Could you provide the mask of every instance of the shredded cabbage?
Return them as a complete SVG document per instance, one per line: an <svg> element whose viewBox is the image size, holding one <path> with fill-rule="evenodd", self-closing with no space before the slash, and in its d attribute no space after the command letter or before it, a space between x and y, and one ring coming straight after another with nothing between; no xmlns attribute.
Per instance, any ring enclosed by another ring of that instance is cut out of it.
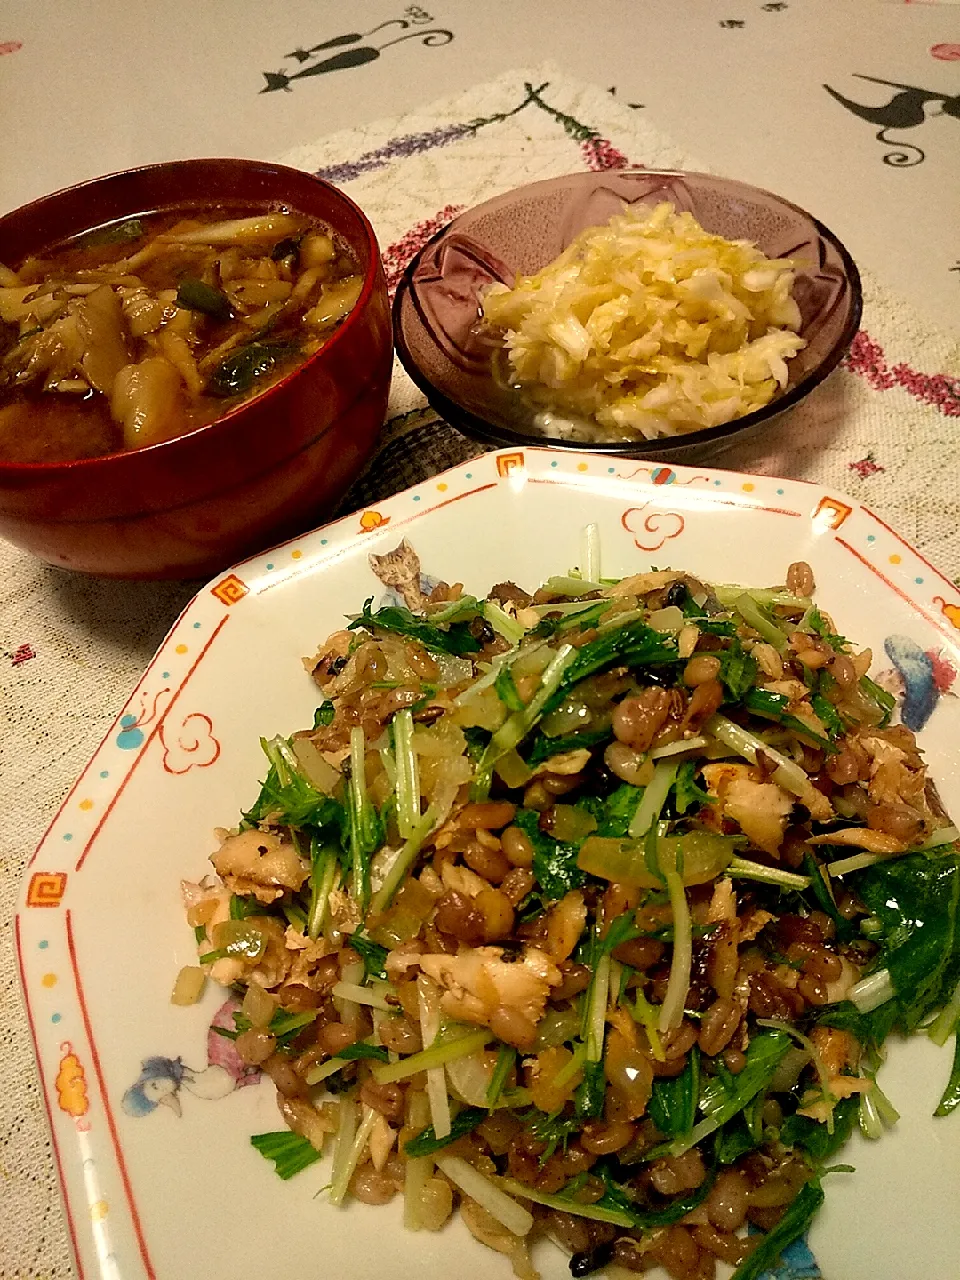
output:
<svg viewBox="0 0 960 1280"><path fill-rule="evenodd" d="M794 274L791 260L768 260L753 244L709 234L688 211L677 214L668 202L651 209L626 208L605 225L586 229L559 257L534 276L518 277L513 288L492 284L481 299L484 322L503 332L508 378L548 410L551 432L563 432L556 413L572 416L566 434L577 434L577 420L593 419L592 433L614 438L657 437L721 425L767 404L788 383L787 361L806 345L796 332L802 319L791 293Z"/></svg>

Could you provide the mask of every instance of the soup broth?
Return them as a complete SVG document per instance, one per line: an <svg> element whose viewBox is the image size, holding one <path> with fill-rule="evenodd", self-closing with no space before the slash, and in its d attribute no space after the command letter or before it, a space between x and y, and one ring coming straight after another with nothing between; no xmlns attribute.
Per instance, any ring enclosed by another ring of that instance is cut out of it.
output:
<svg viewBox="0 0 960 1280"><path fill-rule="evenodd" d="M148 446L206 425L265 390L323 346L357 302L364 281L356 257L328 227L294 211L213 207L148 214L103 226L59 244L11 269L0 265L0 460L16 462L68 461Z"/></svg>

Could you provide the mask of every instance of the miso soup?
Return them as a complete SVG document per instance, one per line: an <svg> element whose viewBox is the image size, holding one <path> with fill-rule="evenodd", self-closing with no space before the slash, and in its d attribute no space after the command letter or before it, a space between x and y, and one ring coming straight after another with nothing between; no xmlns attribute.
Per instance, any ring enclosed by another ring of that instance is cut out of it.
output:
<svg viewBox="0 0 960 1280"><path fill-rule="evenodd" d="M0 265L0 461L49 462L86 458L158 443L211 423L239 404L266 390L325 344L357 302L364 281L356 256L328 226L294 211L215 207L159 212L109 224L53 246L14 269Z"/></svg>

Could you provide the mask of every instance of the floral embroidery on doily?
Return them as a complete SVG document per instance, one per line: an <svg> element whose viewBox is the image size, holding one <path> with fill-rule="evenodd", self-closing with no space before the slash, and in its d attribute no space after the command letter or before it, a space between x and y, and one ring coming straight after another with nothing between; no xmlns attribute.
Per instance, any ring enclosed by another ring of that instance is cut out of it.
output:
<svg viewBox="0 0 960 1280"><path fill-rule="evenodd" d="M23 643L14 652L8 654L12 666L17 667L38 656L35 650L30 643Z"/></svg>
<svg viewBox="0 0 960 1280"><path fill-rule="evenodd" d="M865 479L871 476L885 471L885 467L877 463L871 450L863 459L847 463L849 469L855 472L861 479Z"/></svg>

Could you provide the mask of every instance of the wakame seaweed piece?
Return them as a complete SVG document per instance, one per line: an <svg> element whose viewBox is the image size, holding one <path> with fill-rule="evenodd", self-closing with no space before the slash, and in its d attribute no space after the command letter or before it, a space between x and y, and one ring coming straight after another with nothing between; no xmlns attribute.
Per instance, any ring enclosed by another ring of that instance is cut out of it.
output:
<svg viewBox="0 0 960 1280"><path fill-rule="evenodd" d="M206 390L208 394L224 398L245 393L251 389L257 379L273 370L278 364L298 354L301 348L291 343L277 343L254 342L228 355L214 370L207 384Z"/></svg>
<svg viewBox="0 0 960 1280"><path fill-rule="evenodd" d="M570 842L561 842L541 831L539 825L540 814L536 810L518 809L513 822L529 839L534 849L532 869L546 898L559 900L569 891L580 887L584 882L585 876L576 863L580 845Z"/></svg>
<svg viewBox="0 0 960 1280"><path fill-rule="evenodd" d="M184 276L179 283L176 296L177 306L204 314L220 322L224 322L234 318L234 312L229 300L225 293L197 278Z"/></svg>
<svg viewBox="0 0 960 1280"><path fill-rule="evenodd" d="M699 1050L695 1045L689 1054L683 1070L677 1077L655 1079L647 1111L659 1130L667 1137L671 1138L690 1132L695 1122L700 1086L700 1073Z"/></svg>
<svg viewBox="0 0 960 1280"><path fill-rule="evenodd" d="M911 854L858 871L854 883L857 894L883 927L875 968L886 968L890 973L898 1011L896 1025L910 1034L924 1019L947 1003L960 978L960 854L951 851L945 854Z"/></svg>
<svg viewBox="0 0 960 1280"><path fill-rule="evenodd" d="M642 621L634 621L611 629L576 649L575 656L565 669L555 691L547 700L543 708L544 715L560 706L569 691L582 680L613 665L624 665L628 667L676 663L680 662L675 641L654 630Z"/></svg>
<svg viewBox="0 0 960 1280"><path fill-rule="evenodd" d="M292 257L294 266L298 265L300 246L303 236L287 237L277 242L272 249L270 257L274 261L282 261Z"/></svg>
<svg viewBox="0 0 960 1280"><path fill-rule="evenodd" d="M143 237L145 233L143 222L138 218L130 218L107 226L93 229L80 237L79 246L84 249L120 244L131 243Z"/></svg>
<svg viewBox="0 0 960 1280"><path fill-rule="evenodd" d="M778 1261L786 1248L804 1233L823 1203L824 1195L819 1180L814 1179L804 1185L777 1225L764 1235L760 1243L737 1268L731 1280L761 1280Z"/></svg>
<svg viewBox="0 0 960 1280"><path fill-rule="evenodd" d="M590 749L612 739L613 733L611 726L602 729L592 730L583 730L560 737L551 737L541 732L536 736L532 748L526 758L526 763L532 766L543 762L557 755L583 748Z"/></svg>
<svg viewBox="0 0 960 1280"><path fill-rule="evenodd" d="M459 656L464 656L479 652L482 644L469 632L469 622L454 622L444 627L439 627L402 606L386 606L373 613L372 609L373 597L369 597L364 603L361 615L347 625L350 630L362 629L373 630L377 628L408 636L419 641L427 649Z"/></svg>

